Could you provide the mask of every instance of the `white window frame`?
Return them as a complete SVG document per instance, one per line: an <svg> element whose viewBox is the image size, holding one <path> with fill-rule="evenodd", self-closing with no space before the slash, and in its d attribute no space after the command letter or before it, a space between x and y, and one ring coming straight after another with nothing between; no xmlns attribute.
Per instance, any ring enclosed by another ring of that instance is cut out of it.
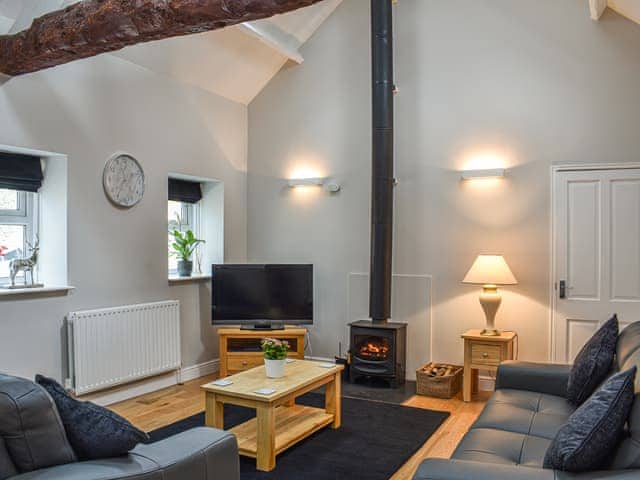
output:
<svg viewBox="0 0 640 480"><path fill-rule="evenodd" d="M23 217L27 216L27 206L29 202L27 192L21 191L16 191L17 197L17 209L0 209L0 223L14 223L10 221L10 217Z"/></svg>
<svg viewBox="0 0 640 480"><path fill-rule="evenodd" d="M28 242L34 245L38 232L38 194L33 192L17 191L18 195L18 208L14 210L0 210L0 224L7 225L19 225L25 227L25 232L23 250L25 256L30 254ZM0 277L0 284L6 284L10 283L10 277ZM37 278L37 264L33 273L35 278ZM24 274L19 274L18 278L22 279Z"/></svg>
<svg viewBox="0 0 640 480"><path fill-rule="evenodd" d="M192 204L184 202L181 202L181 219L183 223L186 218L187 222L181 224L180 231L192 230L196 238L200 238L201 232L201 207L200 202ZM178 274L177 269L173 269L169 268L169 276L174 276ZM169 258L171 250L169 246L167 253Z"/></svg>

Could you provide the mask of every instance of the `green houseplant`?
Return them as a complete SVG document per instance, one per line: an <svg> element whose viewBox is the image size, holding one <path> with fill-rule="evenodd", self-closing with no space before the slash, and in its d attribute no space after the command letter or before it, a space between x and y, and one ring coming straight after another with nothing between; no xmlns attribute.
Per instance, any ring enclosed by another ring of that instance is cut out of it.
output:
<svg viewBox="0 0 640 480"><path fill-rule="evenodd" d="M205 241L201 239L197 239L192 231L190 230L183 232L175 228L172 232L174 240L171 246L174 251L170 252L178 258L178 273L180 277L190 277L193 269L192 256L197 246Z"/></svg>
<svg viewBox="0 0 640 480"><path fill-rule="evenodd" d="M289 349L289 345L288 342L269 338L264 338L261 343L262 349L264 353L266 374L268 378L280 378L284 376L284 370Z"/></svg>

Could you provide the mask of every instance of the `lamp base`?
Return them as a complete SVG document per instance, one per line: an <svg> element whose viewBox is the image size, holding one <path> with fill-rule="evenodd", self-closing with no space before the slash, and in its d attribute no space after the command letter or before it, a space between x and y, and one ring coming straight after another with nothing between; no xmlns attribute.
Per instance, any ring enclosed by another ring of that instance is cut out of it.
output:
<svg viewBox="0 0 640 480"><path fill-rule="evenodd" d="M501 334L501 332L499 330L495 329L484 329L480 334L480 335L485 336L500 336Z"/></svg>
<svg viewBox="0 0 640 480"><path fill-rule="evenodd" d="M486 327L481 333L482 336L500 336L500 332L495 327L495 317L501 302L501 298L496 285L487 284L483 286L483 290L480 296L480 302L486 317Z"/></svg>

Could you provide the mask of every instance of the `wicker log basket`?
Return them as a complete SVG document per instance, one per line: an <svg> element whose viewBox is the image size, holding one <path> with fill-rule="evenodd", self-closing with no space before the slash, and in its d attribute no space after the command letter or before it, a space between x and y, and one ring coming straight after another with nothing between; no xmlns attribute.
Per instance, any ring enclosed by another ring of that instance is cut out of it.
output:
<svg viewBox="0 0 640 480"><path fill-rule="evenodd" d="M423 395L432 397L449 399L456 395L460 390L462 385L463 371L463 367L454 365L432 362L417 370L416 373L416 394Z"/></svg>

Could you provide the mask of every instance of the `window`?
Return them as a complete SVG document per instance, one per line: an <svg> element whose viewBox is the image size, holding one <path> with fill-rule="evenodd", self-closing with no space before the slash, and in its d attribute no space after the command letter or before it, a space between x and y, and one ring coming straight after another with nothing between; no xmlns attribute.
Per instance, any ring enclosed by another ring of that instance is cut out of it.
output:
<svg viewBox="0 0 640 480"><path fill-rule="evenodd" d="M12 259L25 257L31 253L30 245L34 245L37 234L36 207L36 193L5 189L0 189L0 284L6 284L10 282L9 265ZM18 277L23 282L23 275L21 271Z"/></svg>
<svg viewBox="0 0 640 480"><path fill-rule="evenodd" d="M168 200L168 250L169 254L168 259L169 275L176 275L178 258L173 253L172 245L174 240L172 233L176 229L182 232L186 232L187 230L191 230L197 238L200 238L200 203L190 203ZM194 268L194 272L198 273L199 258L201 260L202 251L200 246L198 246L193 256Z"/></svg>

